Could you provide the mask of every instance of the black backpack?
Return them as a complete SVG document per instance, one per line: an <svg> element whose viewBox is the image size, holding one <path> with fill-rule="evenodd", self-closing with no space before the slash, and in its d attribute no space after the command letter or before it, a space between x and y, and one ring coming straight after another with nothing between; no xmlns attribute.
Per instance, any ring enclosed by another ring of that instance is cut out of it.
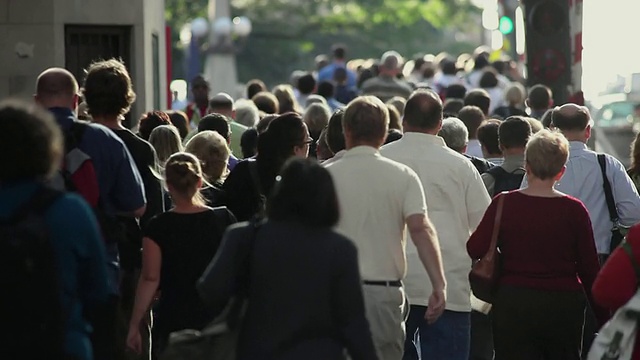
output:
<svg viewBox="0 0 640 360"><path fill-rule="evenodd" d="M519 189L522 183L526 171L522 168L518 168L511 172L507 172L505 169L500 166L496 166L488 170L486 173L490 174L495 180L494 185L494 190L492 196L500 193L504 191L509 191Z"/></svg>
<svg viewBox="0 0 640 360"><path fill-rule="evenodd" d="M0 321L6 330L0 338L0 359L64 359L65 322L61 302L57 268L54 253L44 215L51 204L61 196L61 192L42 186L35 193L30 200L17 209L9 219L0 221L0 288L2 292L0 299Z"/></svg>

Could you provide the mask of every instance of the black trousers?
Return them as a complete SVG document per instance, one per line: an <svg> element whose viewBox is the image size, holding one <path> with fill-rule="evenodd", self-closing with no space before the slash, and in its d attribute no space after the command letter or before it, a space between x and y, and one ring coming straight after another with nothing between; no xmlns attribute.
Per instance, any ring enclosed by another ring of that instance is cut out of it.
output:
<svg viewBox="0 0 640 360"><path fill-rule="evenodd" d="M471 311L471 330L470 353L469 360L494 360L494 347L492 327L492 312L486 315L477 311Z"/></svg>
<svg viewBox="0 0 640 360"><path fill-rule="evenodd" d="M498 291L492 308L495 355L495 360L580 360L586 300L584 294L578 291L543 291L516 287L502 286Z"/></svg>

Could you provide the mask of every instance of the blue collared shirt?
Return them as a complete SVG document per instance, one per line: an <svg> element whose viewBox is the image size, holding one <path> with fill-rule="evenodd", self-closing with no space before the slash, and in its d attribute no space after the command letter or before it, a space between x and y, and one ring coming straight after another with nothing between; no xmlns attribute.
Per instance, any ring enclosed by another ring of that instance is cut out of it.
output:
<svg viewBox="0 0 640 360"><path fill-rule="evenodd" d="M557 182L555 188L559 191L577 198L582 201L588 210L592 224L598 254L609 254L612 224L607 207L600 167L597 158L597 153L587 148L585 143L578 141L570 141L570 153L565 173L559 182ZM632 181L627 174L623 164L610 155L606 155L606 175L611 185L621 225L632 226L640 221L640 198Z"/></svg>
<svg viewBox="0 0 640 360"><path fill-rule="evenodd" d="M318 73L317 79L318 83L325 81L332 81L335 70L339 67L346 68L346 65L342 63L338 63L334 62L322 68ZM357 85L357 75L351 70L347 68L346 70L347 74L347 86L354 89Z"/></svg>

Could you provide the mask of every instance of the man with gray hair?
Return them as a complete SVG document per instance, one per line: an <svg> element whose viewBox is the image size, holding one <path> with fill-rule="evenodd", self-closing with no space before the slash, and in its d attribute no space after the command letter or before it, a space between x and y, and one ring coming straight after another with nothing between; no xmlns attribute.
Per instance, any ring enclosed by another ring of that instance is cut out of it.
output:
<svg viewBox="0 0 640 360"><path fill-rule="evenodd" d="M372 95L377 97L385 103L395 96L398 96L407 99L413 90L411 86L405 81L397 78L400 73L402 58L396 51L387 51L382 56L379 66L379 72L378 76L365 81L362 86L362 93L366 95Z"/></svg>
<svg viewBox="0 0 640 360"><path fill-rule="evenodd" d="M443 120L441 130L438 132L438 136L442 137L449 148L461 154L471 161L471 162L481 175L496 165L488 161L477 157L466 154L468 142L469 142L469 134L466 125L459 119L454 117L450 117Z"/></svg>
<svg viewBox="0 0 640 360"><path fill-rule="evenodd" d="M245 126L248 128L254 128L259 120L259 111L252 100L241 99L235 102L236 117L235 121L240 124Z"/></svg>
<svg viewBox="0 0 640 360"><path fill-rule="evenodd" d="M442 138L437 136L442 126L443 104L438 94L431 90L420 89L414 92L407 101L403 120L404 137L381 148L381 155L407 165L416 172L424 188L429 214L439 235L446 280L448 285L446 310L436 323L427 323L424 315L429 309L429 295L431 291L431 284L420 265L419 252L411 245L407 245L407 274L405 281L407 296L411 307L406 329L407 333L404 359L418 359L418 348L422 358L457 360L468 360L470 347L471 293L468 277L471 261L466 250L466 242L481 220L490 202L489 198L479 174L470 162L461 154L448 148ZM463 136L458 145L464 147L466 140Z"/></svg>
<svg viewBox="0 0 640 360"><path fill-rule="evenodd" d="M314 103L307 107L303 115L303 120L307 126L311 138L317 141L320 137L321 132L328 124L331 114L329 107L320 103ZM314 141L309 148L309 152L308 156L315 158L317 157L317 145Z"/></svg>
<svg viewBox="0 0 640 360"><path fill-rule="evenodd" d="M419 178L411 168L381 156L378 150L384 142L388 131L389 117L387 107L378 99L372 96L355 98L345 109L342 125L344 130L347 151L342 158L327 166L334 180L339 201L341 217L337 230L354 241L358 248L360 272L363 280L363 289L366 311L378 357L387 360L400 360L403 355L405 338L404 325L406 310L405 294L402 281L405 277L407 266L405 229L409 231L417 254L412 266L428 273L428 278L421 286L424 291L430 285L431 293L424 295L429 308L419 316L432 324L441 316L446 302L446 288L437 236L428 216L424 192Z"/></svg>

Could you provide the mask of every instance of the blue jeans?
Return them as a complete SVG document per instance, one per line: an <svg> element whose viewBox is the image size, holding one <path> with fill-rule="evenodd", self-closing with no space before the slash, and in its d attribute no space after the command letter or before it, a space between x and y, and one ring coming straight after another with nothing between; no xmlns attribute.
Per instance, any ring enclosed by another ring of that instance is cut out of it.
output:
<svg viewBox="0 0 640 360"><path fill-rule="evenodd" d="M458 312L446 310L436 322L430 325L427 322L424 317L427 308L423 306L411 305L410 310L409 317L406 323L406 336L403 360L415 360L419 359L430 360L468 360L470 345L470 312Z"/></svg>

